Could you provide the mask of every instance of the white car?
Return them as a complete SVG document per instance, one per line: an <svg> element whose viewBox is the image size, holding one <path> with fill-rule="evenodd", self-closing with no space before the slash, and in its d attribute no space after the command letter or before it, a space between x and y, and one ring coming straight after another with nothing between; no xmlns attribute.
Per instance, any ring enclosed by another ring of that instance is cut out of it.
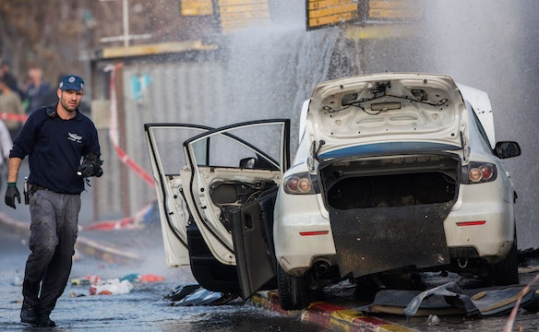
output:
<svg viewBox="0 0 539 332"><path fill-rule="evenodd" d="M476 274L498 285L518 283L516 231L514 217L515 190L501 159L520 156L520 148L517 142L495 142L492 108L486 92L456 84L449 76L415 73L385 73L339 79L318 84L302 109L299 147L289 168L289 120L262 120L214 129L198 127L203 132L184 141L184 163L170 163L177 169L166 171L158 151L168 155L181 153L177 147L158 148L156 131L173 125L145 125L158 192L167 260L170 267L190 263L195 276L202 286L211 290L236 292L247 298L260 289L278 288L282 308L288 310L304 308L309 302L312 291L344 279L358 282L369 276L383 276L415 271L451 271ZM176 125L185 129L189 125Z"/></svg>

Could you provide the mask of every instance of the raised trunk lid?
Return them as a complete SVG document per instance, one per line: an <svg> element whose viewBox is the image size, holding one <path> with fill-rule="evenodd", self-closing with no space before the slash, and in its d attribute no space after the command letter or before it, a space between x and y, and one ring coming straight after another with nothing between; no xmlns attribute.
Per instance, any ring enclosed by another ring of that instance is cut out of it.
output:
<svg viewBox="0 0 539 332"><path fill-rule="evenodd" d="M412 142L434 144L441 148L466 150L468 142L468 122L467 109L456 83L448 76L428 74L394 73L382 73L341 79L325 82L316 86L312 95L307 116L307 132L312 140L323 142L318 149L318 155L352 146L367 144L381 144L391 142Z"/></svg>

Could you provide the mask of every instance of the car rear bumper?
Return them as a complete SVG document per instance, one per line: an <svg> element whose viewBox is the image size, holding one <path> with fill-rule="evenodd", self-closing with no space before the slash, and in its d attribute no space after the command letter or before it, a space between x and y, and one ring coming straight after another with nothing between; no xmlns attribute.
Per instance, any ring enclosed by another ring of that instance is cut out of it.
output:
<svg viewBox="0 0 539 332"><path fill-rule="evenodd" d="M320 204L319 195L288 195L284 194L285 199L282 199L283 194L281 191L277 198L274 215L274 240L275 252L277 260L286 273L293 274L302 275L304 271L310 268L317 258L323 257L330 259L336 254L334 242L328 217L323 215L320 211L325 211L325 208L321 209Z"/></svg>
<svg viewBox="0 0 539 332"><path fill-rule="evenodd" d="M468 255L475 250L458 250L460 248L474 248L477 253L472 256L483 258L489 263L495 263L505 258L511 247L514 237L514 231L513 204L504 200L500 189L494 183L490 185L480 185L462 186L458 200L443 223L446 241L451 253L451 258L472 258L470 257L452 257L457 253ZM296 196L286 195L286 203L278 202L277 207L274 231L275 249L277 260L286 272L300 275L320 258L334 259L337 254L329 217L325 217L320 211L320 201L314 196Z"/></svg>
<svg viewBox="0 0 539 332"><path fill-rule="evenodd" d="M514 210L513 203L504 200L500 188L494 183L490 184L461 186L461 191L457 202L444 223L444 228L448 247L452 248L467 247L474 247L477 251L477 255L491 263L499 261L505 257L509 251L513 242L515 234Z"/></svg>

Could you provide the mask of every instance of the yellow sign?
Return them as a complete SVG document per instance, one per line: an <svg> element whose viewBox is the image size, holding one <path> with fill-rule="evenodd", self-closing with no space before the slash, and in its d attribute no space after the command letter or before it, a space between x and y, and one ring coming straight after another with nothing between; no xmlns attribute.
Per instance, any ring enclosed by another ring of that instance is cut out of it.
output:
<svg viewBox="0 0 539 332"><path fill-rule="evenodd" d="M423 5L422 0L369 0L368 16L367 19L374 20L408 20L421 18L423 14Z"/></svg>
<svg viewBox="0 0 539 332"><path fill-rule="evenodd" d="M358 19L358 0L307 0L307 25L308 29L318 28L324 26L338 24Z"/></svg>
<svg viewBox="0 0 539 332"><path fill-rule="evenodd" d="M374 24L362 26L356 25L349 25L344 28L348 40L375 39L380 39L399 38L417 35L418 31L416 26L409 24L402 24L396 23L394 24Z"/></svg>
<svg viewBox="0 0 539 332"><path fill-rule="evenodd" d="M232 31L256 24L266 24L270 22L270 17L268 0L218 0L220 18L222 30L225 34Z"/></svg>
<svg viewBox="0 0 539 332"><path fill-rule="evenodd" d="M195 41L174 42L151 44L136 45L127 47L112 47L103 49L102 59L122 58L138 56L144 56L157 54L178 53L192 51L199 51L214 50L218 49L218 45L211 45L205 44L200 40L193 40Z"/></svg>
<svg viewBox="0 0 539 332"><path fill-rule="evenodd" d="M306 0L307 16L307 30L314 29L326 26L350 22L354 22L367 23L377 21L391 22L398 21L407 21L420 19L423 15L423 0Z"/></svg>
<svg viewBox="0 0 539 332"><path fill-rule="evenodd" d="M180 0L180 12L182 16L194 16L213 15L213 9L212 0Z"/></svg>

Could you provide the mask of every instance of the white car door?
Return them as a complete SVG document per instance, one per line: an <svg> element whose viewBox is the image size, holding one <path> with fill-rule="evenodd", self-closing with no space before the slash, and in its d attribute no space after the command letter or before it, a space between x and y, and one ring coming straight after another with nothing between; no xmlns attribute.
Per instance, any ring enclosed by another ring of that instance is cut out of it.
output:
<svg viewBox="0 0 539 332"><path fill-rule="evenodd" d="M180 177L180 171L186 164L182 143L189 138L212 129L211 127L186 124L164 124L145 124L145 131L153 177L155 182L162 230L166 262L168 267L177 267L186 265L190 263L187 247L187 240L186 227L189 222L190 216L189 209L185 200L182 181Z"/></svg>
<svg viewBox="0 0 539 332"><path fill-rule="evenodd" d="M274 192L282 180L283 173L289 166L290 119L269 119L240 123L212 130L187 140L184 144L188 165L185 171L191 174L189 184L184 183L185 196L194 220L214 257L223 264L230 265L240 264L237 268L240 284L244 297L248 296L272 277L274 268L272 255L268 253L268 246L272 251L272 232L263 231L268 225L263 223L256 214L251 218L245 208L249 209L260 199L269 193ZM249 246L253 243L267 243L256 248ZM271 209L271 220L266 220L272 224L272 203L265 210ZM255 261L257 268L250 268Z"/></svg>

